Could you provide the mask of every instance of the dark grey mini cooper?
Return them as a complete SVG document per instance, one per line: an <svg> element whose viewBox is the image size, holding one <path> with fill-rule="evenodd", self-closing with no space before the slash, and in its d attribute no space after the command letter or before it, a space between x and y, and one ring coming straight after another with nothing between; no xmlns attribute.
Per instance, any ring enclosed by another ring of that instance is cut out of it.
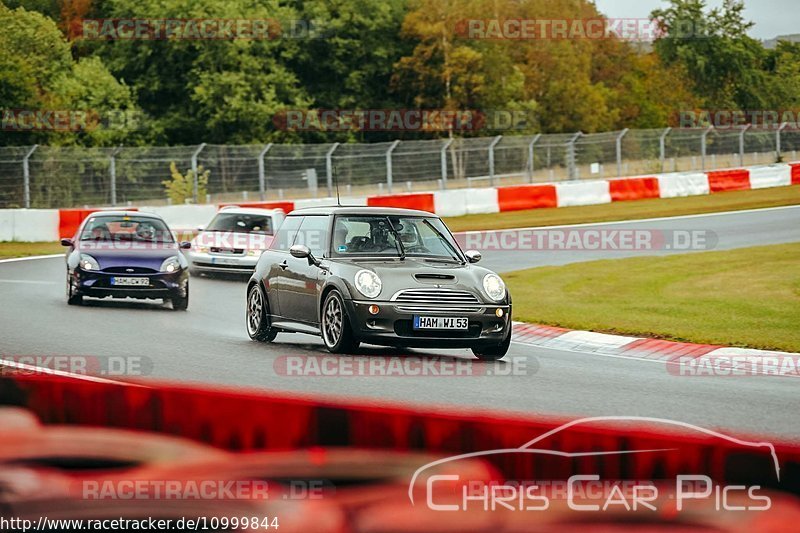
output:
<svg viewBox="0 0 800 533"><path fill-rule="evenodd" d="M482 257L475 251L463 252L442 220L434 214L415 210L375 207L337 207L298 209L286 217L270 248L261 255L247 290L247 331L252 340L273 341L279 332L298 332L320 335L327 349L334 353L351 353L362 343L391 346L429 348L470 348L479 359L498 360L508 352L511 336L511 299L502 280L497 274L475 265Z"/></svg>

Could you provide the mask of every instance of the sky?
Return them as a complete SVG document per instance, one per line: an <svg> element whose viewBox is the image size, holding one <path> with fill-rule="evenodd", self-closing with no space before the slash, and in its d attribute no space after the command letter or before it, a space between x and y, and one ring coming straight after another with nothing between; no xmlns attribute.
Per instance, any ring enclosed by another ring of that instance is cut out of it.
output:
<svg viewBox="0 0 800 533"><path fill-rule="evenodd" d="M770 39L780 35L800 33L800 0L745 0L745 15L748 20L755 22L755 26L749 32L751 36L760 39ZM600 11L610 18L647 18L652 10L667 5L666 1L658 0L594 0ZM722 0L707 0L708 7L717 7L722 4Z"/></svg>

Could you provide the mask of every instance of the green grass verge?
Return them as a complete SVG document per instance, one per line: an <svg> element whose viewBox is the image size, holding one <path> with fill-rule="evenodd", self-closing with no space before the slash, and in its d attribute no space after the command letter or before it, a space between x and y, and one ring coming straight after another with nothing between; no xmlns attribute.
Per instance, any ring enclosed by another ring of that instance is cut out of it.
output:
<svg viewBox="0 0 800 533"><path fill-rule="evenodd" d="M665 199L650 199L590 206L539 209L508 212L486 215L472 215L444 219L452 231L464 231L546 226L664 217L793 205L800 205L800 186L783 187L743 191L733 191L701 196Z"/></svg>
<svg viewBox="0 0 800 533"><path fill-rule="evenodd" d="M57 242L35 242L31 243L13 242L0 242L0 259L4 258L23 257L39 255L46 255L64 253L64 248Z"/></svg>
<svg viewBox="0 0 800 533"><path fill-rule="evenodd" d="M666 257L648 257L598 261L555 267L543 267L503 275L513 296L515 320L569 328L682 341L800 352L800 243L747 248L729 251L693 253Z"/></svg>

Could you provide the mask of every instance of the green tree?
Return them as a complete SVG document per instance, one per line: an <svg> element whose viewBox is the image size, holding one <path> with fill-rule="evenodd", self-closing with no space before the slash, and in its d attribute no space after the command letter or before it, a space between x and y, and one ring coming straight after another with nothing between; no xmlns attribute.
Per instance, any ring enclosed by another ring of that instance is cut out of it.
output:
<svg viewBox="0 0 800 533"><path fill-rule="evenodd" d="M113 41L81 44L84 53L96 53L102 56L115 74L132 83L138 95L140 106L158 122L154 133L162 136L158 141L190 145L202 141L223 144L263 142L284 135L276 131L271 120L276 112L285 108L305 108L312 102L287 63L301 44L278 38L274 39L254 39ZM251 0L217 0L202 3L185 0L111 0L100 5L98 16L112 18L181 19L257 19L294 20L298 18L293 8L283 6L278 0L255 2Z"/></svg>
<svg viewBox="0 0 800 533"><path fill-rule="evenodd" d="M757 109L764 105L767 96L764 73L762 68L766 53L760 42L748 36L747 32L752 26L752 22L746 21L743 14L744 4L739 0L725 0L720 8L708 10L706 0L669 0L670 4L666 8L653 11L652 16L658 20L665 35L655 41L655 50L667 65L679 64L684 67L692 82L693 92L703 97L705 106L722 109L730 108Z"/></svg>

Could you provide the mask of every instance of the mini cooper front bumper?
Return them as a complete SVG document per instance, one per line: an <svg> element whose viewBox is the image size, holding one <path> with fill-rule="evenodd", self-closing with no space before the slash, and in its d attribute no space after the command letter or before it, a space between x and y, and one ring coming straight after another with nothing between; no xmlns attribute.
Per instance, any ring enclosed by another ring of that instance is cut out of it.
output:
<svg viewBox="0 0 800 533"><path fill-rule="evenodd" d="M375 345L426 348L470 348L499 345L511 334L511 304L478 304L470 308L448 308L442 305L434 306L409 305L392 301L346 300L345 304L352 319L351 328L360 341ZM428 317L444 317L465 318L469 321L467 329L414 329L414 315ZM378 307L375 315L369 311L372 306Z"/></svg>

